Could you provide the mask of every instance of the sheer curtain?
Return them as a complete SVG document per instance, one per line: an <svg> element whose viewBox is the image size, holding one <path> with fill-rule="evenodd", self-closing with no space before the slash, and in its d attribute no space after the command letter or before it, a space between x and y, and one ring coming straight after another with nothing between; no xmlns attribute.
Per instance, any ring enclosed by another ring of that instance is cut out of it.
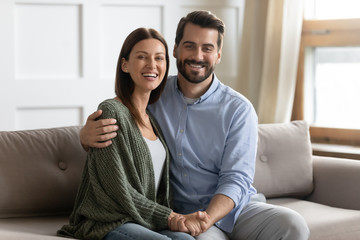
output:
<svg viewBox="0 0 360 240"><path fill-rule="evenodd" d="M247 0L246 3L243 40L242 41L242 49L240 65L239 89L254 105L259 117L259 123L273 123L290 121L296 82L296 77L301 34L303 14L303 0Z"/></svg>

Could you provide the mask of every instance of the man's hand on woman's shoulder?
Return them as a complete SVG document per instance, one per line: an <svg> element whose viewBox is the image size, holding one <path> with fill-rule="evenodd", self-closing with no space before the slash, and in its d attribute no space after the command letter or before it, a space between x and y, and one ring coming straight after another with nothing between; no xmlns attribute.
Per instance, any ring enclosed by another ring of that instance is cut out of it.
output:
<svg viewBox="0 0 360 240"><path fill-rule="evenodd" d="M107 119L95 120L102 114L102 110L99 110L88 116L85 126L80 130L80 141L84 149L87 151L89 150L89 147L102 148L106 147L112 144L111 140L117 135L116 131L118 130L118 126L116 124L116 119Z"/></svg>

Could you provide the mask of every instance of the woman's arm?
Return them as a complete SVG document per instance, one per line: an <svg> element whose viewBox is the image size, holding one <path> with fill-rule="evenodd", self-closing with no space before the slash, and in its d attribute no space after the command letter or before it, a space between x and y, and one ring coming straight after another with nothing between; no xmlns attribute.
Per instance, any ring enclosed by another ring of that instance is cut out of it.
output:
<svg viewBox="0 0 360 240"><path fill-rule="evenodd" d="M134 130L130 120L123 116L119 119L119 114L127 115L125 112L121 112L109 104L104 104L100 106L103 111L102 118L106 119L117 116L118 123L121 129L118 131L118 135L111 145L105 148L99 149L91 149L88 160L89 166L90 180L93 186L97 201L105 204L109 211L119 212L119 214L127 214L131 216L132 220L151 229L162 229L167 227L167 220L172 210L166 206L161 205L155 202L155 192L154 179L149 176L151 171L149 161L151 161L149 154L143 152L142 147L143 141L137 141L134 135Z"/></svg>

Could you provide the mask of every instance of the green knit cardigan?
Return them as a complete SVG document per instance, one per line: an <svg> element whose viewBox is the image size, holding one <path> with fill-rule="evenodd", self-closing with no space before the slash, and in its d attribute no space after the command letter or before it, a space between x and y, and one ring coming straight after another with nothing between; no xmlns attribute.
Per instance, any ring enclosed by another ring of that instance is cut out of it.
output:
<svg viewBox="0 0 360 240"><path fill-rule="evenodd" d="M160 129L154 118L150 117L154 130L166 149L166 160L157 195L155 191L155 183L153 166L150 151L128 109L120 102L114 99L108 99L98 106L103 111L101 119L116 118L119 129L117 136L108 147L100 149L91 148L88 154L73 210L71 214L69 224L64 226L58 231L58 235L65 237L73 237L81 239L101 239L110 231L127 222L135 222L152 230L157 231L167 228L167 219L171 212L170 200L169 167L170 155Z"/></svg>

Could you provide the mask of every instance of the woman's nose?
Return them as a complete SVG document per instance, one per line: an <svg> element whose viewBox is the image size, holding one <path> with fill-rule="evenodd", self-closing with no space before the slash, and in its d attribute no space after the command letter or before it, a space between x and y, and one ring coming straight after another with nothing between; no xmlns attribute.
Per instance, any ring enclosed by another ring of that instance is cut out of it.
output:
<svg viewBox="0 0 360 240"><path fill-rule="evenodd" d="M149 59L148 63L147 64L148 68L152 69L156 68L156 63L155 59Z"/></svg>

